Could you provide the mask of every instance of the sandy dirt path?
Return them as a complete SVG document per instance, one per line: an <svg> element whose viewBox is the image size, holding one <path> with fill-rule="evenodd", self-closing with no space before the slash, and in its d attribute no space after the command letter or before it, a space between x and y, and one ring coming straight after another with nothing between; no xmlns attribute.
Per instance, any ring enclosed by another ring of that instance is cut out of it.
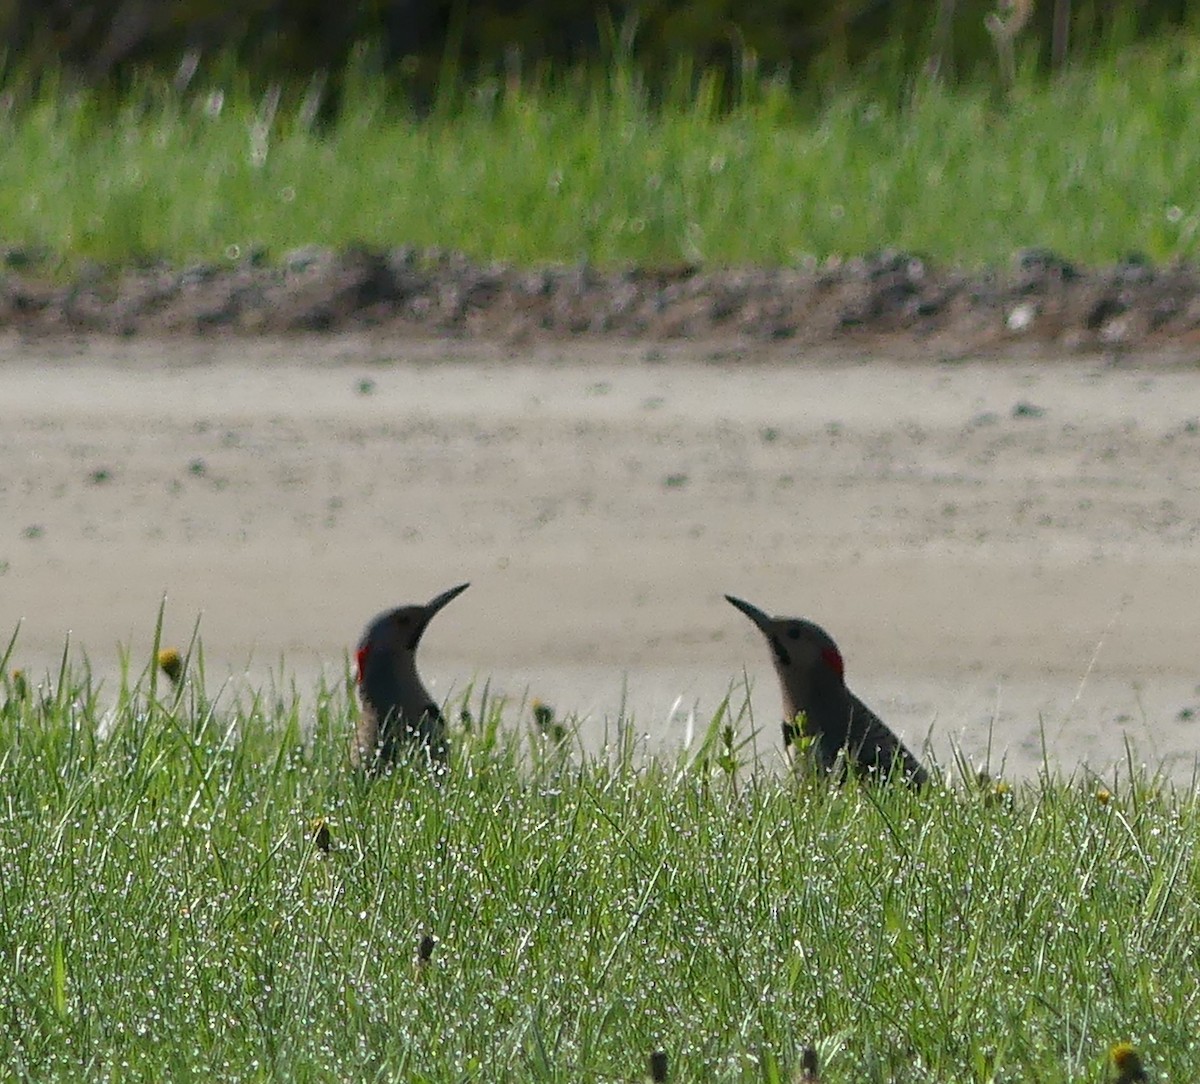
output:
<svg viewBox="0 0 1200 1084"><path fill-rule="evenodd" d="M947 761L954 746L1028 776L1041 765L1043 740L1055 765L1108 772L1131 740L1141 760L1188 781L1200 742L1200 376L1184 367L990 361L927 365L781 355L765 360L684 349L544 347L520 359L486 347L412 346L349 337L298 341L98 341L57 345L4 343L0 362L0 636L23 622L13 663L39 674L55 668L67 633L101 676L116 673L119 643L147 652L160 597L167 592L167 641L185 643L198 614L210 673L259 679L282 657L301 681L340 675L346 651L371 613L469 579L474 586L433 624L423 647L423 670L439 696L482 677L517 697L527 692L584 717L583 738L597 744L623 698L656 745L681 741L688 708L707 718L745 668L756 718L774 755L779 698L764 643L722 593L819 621L840 641L851 686L912 743Z"/></svg>

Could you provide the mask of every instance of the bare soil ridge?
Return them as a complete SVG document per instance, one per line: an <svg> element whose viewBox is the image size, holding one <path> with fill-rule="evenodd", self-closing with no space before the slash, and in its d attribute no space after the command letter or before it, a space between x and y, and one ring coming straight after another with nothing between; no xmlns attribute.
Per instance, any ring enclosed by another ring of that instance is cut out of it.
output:
<svg viewBox="0 0 1200 1084"><path fill-rule="evenodd" d="M231 251L231 261L178 267L164 264L122 269L86 266L64 282L51 279L44 255L10 249L0 272L0 327L32 334L278 334L379 329L394 335L469 337L515 342L582 337L661 340L731 337L814 347L886 337L891 351L906 341L951 351L1010 351L1029 346L1071 351L1150 350L1200 341L1200 273L1191 266L1156 267L1136 256L1102 269L1082 269L1045 250L1022 250L1006 272L939 268L910 253L891 251L859 258L828 260L801 267L706 270L685 264L664 268L603 270L586 264L529 268L477 263L460 254L440 250L347 248L341 251L309 245L268 263L264 253Z"/></svg>

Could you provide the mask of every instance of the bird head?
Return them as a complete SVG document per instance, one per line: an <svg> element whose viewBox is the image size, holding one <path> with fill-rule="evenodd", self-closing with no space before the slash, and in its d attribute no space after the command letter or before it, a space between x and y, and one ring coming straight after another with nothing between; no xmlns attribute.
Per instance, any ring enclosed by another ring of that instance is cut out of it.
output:
<svg viewBox="0 0 1200 1084"><path fill-rule="evenodd" d="M772 617L751 604L734 596L726 595L726 599L749 618L767 638L779 671L811 672L818 668L827 671L840 681L844 681L844 662L836 643L821 627L805 619L789 617Z"/></svg>
<svg viewBox="0 0 1200 1084"><path fill-rule="evenodd" d="M401 654L411 654L415 651L425 630L434 616L451 601L465 590L470 584L463 583L440 594L424 605L410 605L396 608L378 615L367 627L359 641L356 654L358 684L363 682L369 659L376 656L394 659Z"/></svg>

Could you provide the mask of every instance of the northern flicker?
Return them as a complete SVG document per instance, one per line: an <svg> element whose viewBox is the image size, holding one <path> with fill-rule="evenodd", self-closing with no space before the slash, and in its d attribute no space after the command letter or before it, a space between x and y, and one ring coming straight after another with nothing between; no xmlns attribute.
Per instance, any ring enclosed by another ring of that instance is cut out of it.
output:
<svg viewBox="0 0 1200 1084"><path fill-rule="evenodd" d="M770 616L742 599L727 595L725 599L749 617L768 640L782 689L784 715L783 732L785 747L790 747L800 737L810 738L817 762L824 771L834 770L844 749L846 761L859 773L870 773L876 778L889 778L895 769L909 785L922 786L929 780L925 769L875 713L850 691L845 683L843 658L834 640L818 625L804 619Z"/></svg>
<svg viewBox="0 0 1200 1084"><path fill-rule="evenodd" d="M463 583L444 592L424 605L409 605L381 613L369 623L356 648L357 680L361 709L350 758L355 767L379 772L394 763L406 749L421 748L436 765L444 764L448 758L445 720L440 710L422 684L416 668L416 649L426 628L436 614L470 585Z"/></svg>

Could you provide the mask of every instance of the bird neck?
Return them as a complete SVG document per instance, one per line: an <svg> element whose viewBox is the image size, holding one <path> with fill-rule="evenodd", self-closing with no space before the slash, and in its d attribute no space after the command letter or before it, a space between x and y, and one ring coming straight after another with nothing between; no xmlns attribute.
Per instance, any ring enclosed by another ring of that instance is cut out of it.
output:
<svg viewBox="0 0 1200 1084"><path fill-rule="evenodd" d="M780 668L779 675L782 687L785 715L790 719L802 712L810 719L810 730L819 730L831 724L835 714L841 717L844 708L848 716L849 693L841 675L819 663L806 669Z"/></svg>
<svg viewBox="0 0 1200 1084"><path fill-rule="evenodd" d="M399 651L388 657L371 660L374 664L368 666L364 681L364 692L382 714L396 714L414 721L419 719L425 712L431 700L419 677L414 654L406 651Z"/></svg>

